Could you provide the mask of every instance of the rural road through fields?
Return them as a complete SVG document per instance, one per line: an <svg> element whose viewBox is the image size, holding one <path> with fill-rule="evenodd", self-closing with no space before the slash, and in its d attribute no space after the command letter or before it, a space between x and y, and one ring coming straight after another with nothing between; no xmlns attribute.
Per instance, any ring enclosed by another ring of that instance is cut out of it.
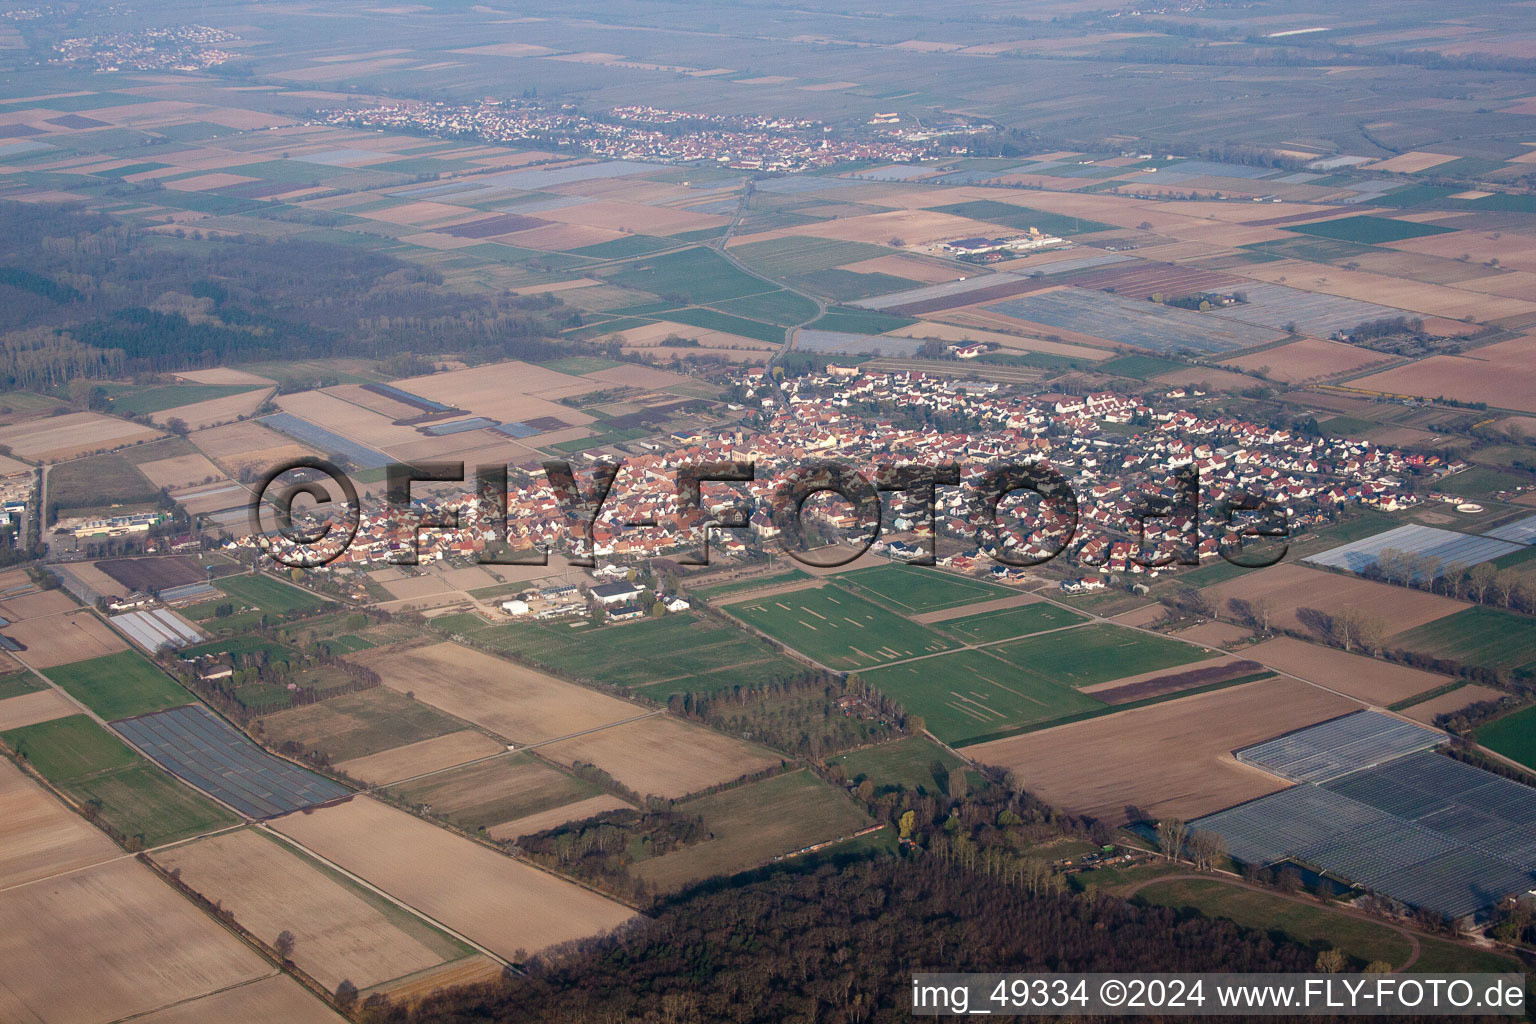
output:
<svg viewBox="0 0 1536 1024"><path fill-rule="evenodd" d="M797 324L786 327L784 340L779 351L768 360L765 369L771 381L774 364L785 356L793 347L795 336L800 328L821 318L826 313L827 303L823 299L782 282L770 278L756 271L739 260L728 251L727 244L745 217L752 192L744 189L736 215L724 234L709 244L728 262L739 270L776 288L780 288L814 302L817 308L815 315Z"/></svg>

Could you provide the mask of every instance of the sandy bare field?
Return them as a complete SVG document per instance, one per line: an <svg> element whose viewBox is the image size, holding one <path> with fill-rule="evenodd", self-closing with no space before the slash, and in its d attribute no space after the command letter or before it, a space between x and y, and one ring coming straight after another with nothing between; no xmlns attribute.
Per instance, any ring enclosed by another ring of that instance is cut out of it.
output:
<svg viewBox="0 0 1536 1024"><path fill-rule="evenodd" d="M586 380L518 361L517 360L397 381L394 386L421 397L452 405L504 422L552 416L570 425L583 425L593 421L590 416L551 400L596 390L601 386Z"/></svg>
<svg viewBox="0 0 1536 1024"><path fill-rule="evenodd" d="M51 462L72 458L87 453L163 436L161 431L136 424L121 418L90 412L77 412L58 416L46 417L0 427L0 443L9 447L16 455L29 460Z"/></svg>
<svg viewBox="0 0 1536 1024"><path fill-rule="evenodd" d="M1135 805L1155 815L1174 814L1190 819L1284 788L1281 780L1234 760L1231 751L1277 735L1358 709L1359 703L1301 682L1282 678L1236 686L966 748L965 753L979 761L1016 770L1030 791L1055 806L1120 823L1127 820L1126 805Z"/></svg>
<svg viewBox="0 0 1536 1024"><path fill-rule="evenodd" d="M224 473L202 454L196 453L139 464L139 469L156 487L177 489L200 484L211 478L214 482L225 477Z"/></svg>
<svg viewBox="0 0 1536 1024"><path fill-rule="evenodd" d="M242 416L251 416L273 391L267 388L190 404L154 413L151 418L156 424L165 425L173 418L180 419L194 429L198 429L235 421Z"/></svg>
<svg viewBox="0 0 1536 1024"><path fill-rule="evenodd" d="M127 858L0 893L0 1019L10 1022L107 1022L151 1010L270 974L270 965L136 861Z"/></svg>
<svg viewBox="0 0 1536 1024"><path fill-rule="evenodd" d="M650 206L632 202L600 200L539 213L539 217L563 223L603 228L616 228L623 232L656 235L667 235L722 226L730 222L730 218L659 206Z"/></svg>
<svg viewBox="0 0 1536 1024"><path fill-rule="evenodd" d="M1492 296L1465 289L1401 279L1359 271L1349 271L1329 265L1290 260L1234 267L1230 272L1257 280L1281 283L1303 290L1335 295L1407 309L1426 315L1458 319L1468 316L1484 321L1536 311L1536 303L1525 299Z"/></svg>
<svg viewBox="0 0 1536 1024"><path fill-rule="evenodd" d="M256 422L249 420L192 432L188 439L232 477L237 477L241 470L248 467L260 474L287 460L317 454L314 450Z"/></svg>
<svg viewBox="0 0 1536 1024"><path fill-rule="evenodd" d="M1277 637L1243 651L1243 656L1374 705L1383 707L1450 682L1447 677L1285 637Z"/></svg>
<svg viewBox="0 0 1536 1024"><path fill-rule="evenodd" d="M344 1024L344 1020L290 977L277 975L135 1018L134 1024L205 1024L212 1021L270 1021L285 1024Z"/></svg>
<svg viewBox="0 0 1536 1024"><path fill-rule="evenodd" d="M585 375L589 379L608 385L620 385L661 390L683 386L697 385L698 381L686 376L655 368L626 365L594 371Z"/></svg>
<svg viewBox="0 0 1536 1024"><path fill-rule="evenodd" d="M8 760L0 760L0 820L5 823L0 839L0 889L51 876L115 858L122 852L106 835L89 824Z"/></svg>
<svg viewBox="0 0 1536 1024"><path fill-rule="evenodd" d="M232 386L247 385L256 386L271 385L275 382L258 375L225 367L219 367L210 369L183 371L174 374L179 379L201 384Z"/></svg>
<svg viewBox="0 0 1536 1024"><path fill-rule="evenodd" d="M234 913L236 922L270 946L284 929L295 936L294 963L331 990L346 978L362 989L439 964L446 958L394 925L384 912L273 837L247 828L156 853L154 859L167 870L179 869L181 881Z"/></svg>
<svg viewBox="0 0 1536 1024"><path fill-rule="evenodd" d="M1402 173L1416 173L1457 158L1453 156L1423 151L1408 151L1397 156L1371 164L1366 165L1370 170L1386 171Z"/></svg>
<svg viewBox="0 0 1536 1024"><path fill-rule="evenodd" d="M781 759L775 754L702 727L685 723L664 715L658 715L539 747L540 754L566 765L582 760L603 769L628 788L640 794L676 798L769 767Z"/></svg>
<svg viewBox="0 0 1536 1024"><path fill-rule="evenodd" d="M604 794L588 798L491 827L487 831L492 838L499 840L513 840L558 826L570 821L576 821L609 811L631 808L630 804L614 796Z"/></svg>
<svg viewBox="0 0 1536 1024"><path fill-rule="evenodd" d="M280 409L348 438L374 448L418 440L423 436L412 427L395 425L391 419L321 391L305 391L279 396L276 401Z"/></svg>
<svg viewBox="0 0 1536 1024"><path fill-rule="evenodd" d="M642 707L451 642L402 651L361 652L349 659L378 671L385 685L400 692L413 691L417 699L525 745L629 719L645 713Z"/></svg>
<svg viewBox="0 0 1536 1024"><path fill-rule="evenodd" d="M506 958L520 950L534 952L563 942L609 931L635 916L629 908L361 795L347 802L278 819L273 827L401 900Z"/></svg>
<svg viewBox="0 0 1536 1024"><path fill-rule="evenodd" d="M0 604L0 614L13 623L29 619L49 616L76 610L80 607L62 590L36 591L8 599ZM22 575L13 586L29 585L31 580Z"/></svg>
<svg viewBox="0 0 1536 1024"><path fill-rule="evenodd" d="M1416 627L1462 609L1468 605L1442 596L1345 575L1308 568L1295 563L1282 563L1205 589L1223 616L1243 617L1232 609L1230 602L1268 598L1273 604L1275 624L1294 630L1314 631L1318 626L1316 611L1328 616L1350 606L1386 619L1392 633Z"/></svg>
<svg viewBox="0 0 1536 1024"><path fill-rule="evenodd" d="M1022 593L1013 595L956 607L929 612L916 614L909 616L913 621L923 624L936 623L958 618L1037 603L1042 599L1032 594Z"/></svg>
<svg viewBox="0 0 1536 1024"><path fill-rule="evenodd" d="M447 768L504 751L504 745L472 730L464 730L338 763L335 767L352 777L366 782L383 785L425 773Z"/></svg>
<svg viewBox="0 0 1536 1024"><path fill-rule="evenodd" d="M1467 401L1483 401L1493 406L1536 413L1536 375L1529 372L1536 355L1536 336L1528 336L1478 348L1458 356L1432 356L1421 361L1351 381L1350 386L1388 393L1431 397L1444 396Z"/></svg>
<svg viewBox="0 0 1536 1024"><path fill-rule="evenodd" d="M1471 704L1483 701L1495 700L1507 696L1505 692L1489 687L1471 684L1407 708L1400 713L1405 717L1433 726L1435 719L1439 715L1457 711Z"/></svg>
<svg viewBox="0 0 1536 1024"><path fill-rule="evenodd" d="M0 700L0 731L14 729L79 713L80 709L52 688Z"/></svg>
<svg viewBox="0 0 1536 1024"><path fill-rule="evenodd" d="M128 649L128 644L90 611L80 609L70 613L28 620L9 627L8 633L28 648L18 656L27 664L36 668L46 668L102 656Z"/></svg>
<svg viewBox="0 0 1536 1024"><path fill-rule="evenodd" d="M842 269L856 273L881 273L901 277L924 284L941 283L954 280L966 275L966 271L957 265L901 255L876 257L855 263L843 265Z"/></svg>
<svg viewBox="0 0 1536 1024"><path fill-rule="evenodd" d="M1229 364L1247 372L1263 369L1268 378L1286 383L1299 383L1326 379L1388 361L1393 357L1366 349L1337 342L1311 338L1304 338L1284 345L1229 360Z"/></svg>

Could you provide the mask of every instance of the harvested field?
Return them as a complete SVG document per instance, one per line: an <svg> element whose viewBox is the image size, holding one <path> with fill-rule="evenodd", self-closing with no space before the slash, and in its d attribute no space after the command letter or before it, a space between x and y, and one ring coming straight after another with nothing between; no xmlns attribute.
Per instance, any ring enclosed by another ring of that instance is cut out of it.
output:
<svg viewBox="0 0 1536 1024"><path fill-rule="evenodd" d="M1117 705L1150 699L1197 688L1211 686L1258 674L1268 674L1263 665L1251 660L1232 658L1224 658L1214 662L1176 672L1158 670L1081 688L1106 704Z"/></svg>
<svg viewBox="0 0 1536 1024"><path fill-rule="evenodd" d="M336 762L345 762L432 738L462 731L463 725L422 702L407 699L386 687L377 687L362 692L338 697L265 716L263 720L268 742L279 744L289 739L307 749L323 750Z"/></svg>
<svg viewBox="0 0 1536 1024"><path fill-rule="evenodd" d="M155 487L176 489L197 485L209 480L216 481L225 478L224 472L199 452L171 458L142 463L137 467Z"/></svg>
<svg viewBox="0 0 1536 1024"><path fill-rule="evenodd" d="M924 320L886 333L891 337L936 338L948 341L982 341L994 343L1007 350L1044 353L1091 361L1101 361L1112 355L1107 351L1033 337L1027 337L995 331Z"/></svg>
<svg viewBox="0 0 1536 1024"><path fill-rule="evenodd" d="M466 950L425 924L394 909L384 912L377 897L364 898L364 891L335 877L279 840L258 830L242 829L160 851L153 858L167 871L179 869L181 882L232 912L239 924L271 947L281 931L291 931L295 939L293 962L330 990L347 978L362 989L434 966ZM407 919L414 927L399 927Z"/></svg>
<svg viewBox="0 0 1536 1024"><path fill-rule="evenodd" d="M1285 277L1285 286L1414 311L1420 314L1457 320L1470 316L1482 322L1536 311L1536 302L1516 298L1491 296L1466 289L1402 279L1360 271L1351 271L1329 265L1292 260L1243 265L1233 271L1255 280L1273 282Z"/></svg>
<svg viewBox="0 0 1536 1024"><path fill-rule="evenodd" d="M580 800L493 826L486 831L495 840L513 840L557 827L571 821L577 821L615 810L629 809L631 805L615 796L604 794Z"/></svg>
<svg viewBox="0 0 1536 1024"><path fill-rule="evenodd" d="M220 386L249 386L253 387L270 386L276 382L266 378L250 373L225 367L219 367L208 369L176 372L175 377L189 382Z"/></svg>
<svg viewBox="0 0 1536 1024"><path fill-rule="evenodd" d="M631 909L361 795L345 803L279 819L273 826L315 852L507 959L520 950L535 952L563 942L604 933L633 918Z"/></svg>
<svg viewBox="0 0 1536 1024"><path fill-rule="evenodd" d="M696 725L686 724L665 715L654 716L538 747L541 755L567 765L582 761L599 767L623 785L640 794L675 798L770 767L780 760L779 755Z"/></svg>
<svg viewBox="0 0 1536 1024"><path fill-rule="evenodd" d="M1243 652L1266 665L1345 694L1369 704L1384 707L1446 684L1451 681L1448 677L1304 642L1290 637L1276 637Z"/></svg>
<svg viewBox="0 0 1536 1024"><path fill-rule="evenodd" d="M751 869L781 854L792 853L811 845L848 836L872 824L865 812L844 794L807 771L799 771L685 802L678 811L701 816L712 838L637 865L634 873L667 892L704 878Z"/></svg>
<svg viewBox="0 0 1536 1024"><path fill-rule="evenodd" d="M891 275L926 284L941 283L958 279L965 273L951 264L902 255L887 255L843 265L841 269L854 273Z"/></svg>
<svg viewBox="0 0 1536 1024"><path fill-rule="evenodd" d="M1185 629L1179 630L1175 635L1182 639L1190 640L1213 647L1220 648L1247 640L1252 635L1249 629L1231 623L1212 621ZM1115 621L1124 621L1121 617Z"/></svg>
<svg viewBox="0 0 1536 1024"><path fill-rule="evenodd" d="M1020 593L988 600L909 615L908 617L921 624L929 624L1005 610L1041 602L1040 598L1034 594Z"/></svg>
<svg viewBox="0 0 1536 1024"><path fill-rule="evenodd" d="M551 400L598 390L598 385L583 379L515 360L397 381L392 385L410 393L504 422L528 420L552 415L570 425L582 425L592 422L592 417Z"/></svg>
<svg viewBox="0 0 1536 1024"><path fill-rule="evenodd" d="M173 419L180 419L192 429L200 429L234 421L243 416L250 417L272 392L268 389L250 391L181 406L154 413L151 418L159 425L166 425Z"/></svg>
<svg viewBox="0 0 1536 1024"><path fill-rule="evenodd" d="M523 745L548 740L630 719L646 713L641 707L451 642L408 650L362 652L349 659L379 672L385 686L402 693L413 691L417 699Z"/></svg>
<svg viewBox="0 0 1536 1024"><path fill-rule="evenodd" d="M52 689L44 689L0 700L0 732L79 713L79 709L56 691Z"/></svg>
<svg viewBox="0 0 1536 1024"><path fill-rule="evenodd" d="M252 420L192 432L188 439L232 477L238 477L241 470L249 468L260 474L287 460L317 454L314 450Z"/></svg>
<svg viewBox="0 0 1536 1024"><path fill-rule="evenodd" d="M1399 712L1403 716L1427 725L1434 725L1437 716L1454 712L1474 703L1497 700L1506 696L1506 692L1484 686L1469 684L1414 705Z"/></svg>
<svg viewBox="0 0 1536 1024"><path fill-rule="evenodd" d="M53 462L100 450L117 448L123 445L164 436L159 430L148 428L121 418L90 412L76 412L18 423L0 427L0 444L7 445L17 456L34 461Z"/></svg>
<svg viewBox="0 0 1536 1024"><path fill-rule="evenodd" d="M323 429L373 449L419 440L422 436L412 427L395 425L391 419L321 391L304 391L279 396L276 402L282 411Z"/></svg>
<svg viewBox="0 0 1536 1024"><path fill-rule="evenodd" d="M7 759L0 761L0 821L5 821L5 833L0 838L0 889L71 871L120 856L121 851L105 834L89 824Z"/></svg>
<svg viewBox="0 0 1536 1024"><path fill-rule="evenodd" d="M437 771L505 751L505 745L470 729L431 738L335 764L335 768L354 778L373 784L384 785L425 773Z"/></svg>
<svg viewBox="0 0 1536 1024"><path fill-rule="evenodd" d="M0 1019L18 1021L108 1022L259 978L272 972L269 964L136 861L120 860L60 876L46 884L27 885L0 893Z"/></svg>
<svg viewBox="0 0 1536 1024"><path fill-rule="evenodd" d="M210 1021L248 1020L253 1021L280 1021L284 1024L346 1024L343 1019L289 976L278 975L219 992L136 1018L134 1024L205 1024Z"/></svg>
<svg viewBox="0 0 1536 1024"><path fill-rule="evenodd" d="M39 591L34 588L31 592L5 600L0 606L0 613L13 624L25 620L44 617L77 610L79 606L62 590ZM16 586L31 586L30 580L23 573Z"/></svg>
<svg viewBox="0 0 1536 1024"><path fill-rule="evenodd" d="M1231 751L1285 732L1359 709L1359 703L1295 680L1274 679L1231 687L974 746L965 752L979 762L1013 769L1029 782L1030 791L1055 806L1117 822L1127 821L1126 806L1134 805L1154 817L1171 814L1191 819L1284 788L1284 783L1269 774L1237 762Z"/></svg>
<svg viewBox="0 0 1536 1024"><path fill-rule="evenodd" d="M1316 381L1358 371L1380 363L1390 361L1393 357L1366 349L1337 342L1311 338L1303 338L1287 344L1227 360L1228 364L1248 373L1263 368L1269 379L1291 384Z"/></svg>
<svg viewBox="0 0 1536 1024"><path fill-rule="evenodd" d="M1247 602L1268 598L1274 610L1272 624L1288 629L1320 635L1326 631L1328 616L1350 607L1385 618L1390 632L1399 632L1443 617L1467 607L1463 603L1441 596L1340 574L1311 569L1290 562L1272 566L1204 589L1221 613L1243 619Z"/></svg>
<svg viewBox="0 0 1536 1024"><path fill-rule="evenodd" d="M398 1005L418 1001L441 989L494 982L500 978L504 969L501 964L487 956L479 953L375 988L365 995L382 994Z"/></svg>
<svg viewBox="0 0 1536 1024"><path fill-rule="evenodd" d="M14 623L6 632L28 648L18 656L28 665L37 668L49 668L127 650L128 645L93 613L83 608L72 612Z"/></svg>
<svg viewBox="0 0 1536 1024"><path fill-rule="evenodd" d="M1454 156L1422 151L1409 151L1399 155L1366 166L1372 170L1410 174L1421 172L1437 165L1458 159Z"/></svg>
<svg viewBox="0 0 1536 1024"><path fill-rule="evenodd" d="M1528 370L1536 356L1536 336L1527 336L1478 348L1459 356L1435 356L1351 381L1349 386L1389 394L1399 394L1430 398L1442 396L1470 402L1486 402L1493 407L1536 413L1536 379Z"/></svg>
<svg viewBox="0 0 1536 1024"><path fill-rule="evenodd" d="M432 814L468 831L491 827L603 794L596 785L567 774L527 755L507 755L482 761L401 784L390 792L411 805L429 805Z"/></svg>

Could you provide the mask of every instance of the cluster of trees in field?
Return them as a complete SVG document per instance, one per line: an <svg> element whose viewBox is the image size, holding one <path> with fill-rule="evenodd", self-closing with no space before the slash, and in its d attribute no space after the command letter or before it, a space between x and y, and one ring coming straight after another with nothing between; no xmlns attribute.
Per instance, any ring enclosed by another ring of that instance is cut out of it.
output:
<svg viewBox="0 0 1536 1024"><path fill-rule="evenodd" d="M674 694L667 702L672 713L698 720L735 735L749 736L755 741L792 754L814 758L900 735L905 714L901 706L856 677L821 671L809 671L799 676L754 688L741 686L711 692ZM846 710L837 703L845 698Z"/></svg>
<svg viewBox="0 0 1536 1024"><path fill-rule="evenodd" d="M635 862L661 856L712 837L700 816L667 809L641 811L621 810L520 838L516 845L521 854L534 862L612 891L642 899L650 895L645 885L629 876L629 866Z"/></svg>
<svg viewBox="0 0 1536 1024"><path fill-rule="evenodd" d="M1461 562L1446 562L1434 556L1395 548L1386 548L1379 553L1375 563L1362 575L1389 583L1441 593L1459 600L1466 600L1536 614L1536 581L1512 568L1501 569L1489 561L1472 564Z"/></svg>
<svg viewBox="0 0 1536 1024"><path fill-rule="evenodd" d="M551 296L473 296L449 290L437 272L380 254L331 244L241 236L188 239L141 231L106 216L26 203L0 203L0 387L48 390L78 378L93 380L262 359L337 356L386 357L405 352L458 353L476 362L505 357L542 358L572 353L572 345L548 340L576 314Z"/></svg>

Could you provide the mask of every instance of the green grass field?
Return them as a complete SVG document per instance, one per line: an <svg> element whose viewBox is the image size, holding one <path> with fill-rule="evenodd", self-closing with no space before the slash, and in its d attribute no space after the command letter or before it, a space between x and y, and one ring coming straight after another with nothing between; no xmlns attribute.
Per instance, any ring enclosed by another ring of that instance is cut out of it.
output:
<svg viewBox="0 0 1536 1024"><path fill-rule="evenodd" d="M102 822L124 836L139 837L145 847L172 842L238 822L238 818L177 780L82 714L8 731L2 735L8 744L23 754L40 774L76 799L95 808Z"/></svg>
<svg viewBox="0 0 1536 1024"><path fill-rule="evenodd" d="M786 290L779 290L717 303L715 307L733 315L755 319L782 326L787 326L804 322L814 318L818 311L817 305L808 298Z"/></svg>
<svg viewBox="0 0 1536 1024"><path fill-rule="evenodd" d="M829 759L829 764L842 766L849 778L858 781L866 777L878 787L898 785L935 794L944 792L949 769L963 763L952 754L925 736L910 736L900 740L853 752Z"/></svg>
<svg viewBox="0 0 1536 1024"><path fill-rule="evenodd" d="M861 670L873 666L955 647L949 639L850 592L827 585L726 606L724 610L787 645L836 670Z"/></svg>
<svg viewBox="0 0 1536 1024"><path fill-rule="evenodd" d="M45 675L108 722L194 702L193 695L136 652L126 651L111 655L47 669Z"/></svg>
<svg viewBox="0 0 1536 1024"><path fill-rule="evenodd" d="M804 770L679 803L675 809L682 813L700 815L711 838L635 866L634 873L667 892L701 879L751 869L781 854L854 833L873 823L861 809L842 793Z"/></svg>
<svg viewBox="0 0 1536 1024"><path fill-rule="evenodd" d="M49 471L47 496L50 505L64 510L102 508L114 504L143 504L155 501L160 493L121 453L107 453L60 464Z"/></svg>
<svg viewBox="0 0 1536 1024"><path fill-rule="evenodd" d="M1014 204L988 200L978 200L933 208L937 212L998 224L1021 231L1036 226L1042 233L1064 237L1113 229L1111 225L1083 218L1046 212Z"/></svg>
<svg viewBox="0 0 1536 1024"><path fill-rule="evenodd" d="M239 656L262 653L271 661L288 661L295 653L287 647L259 637L245 635L215 640L181 649L179 653L185 658L196 657L209 654L220 654Z"/></svg>
<svg viewBox="0 0 1536 1024"><path fill-rule="evenodd" d="M946 743L955 744L1019 731L1027 727L1100 708L1103 703L1043 674L1020 668L993 655L990 649L960 651L862 673L867 682L924 719L928 730Z"/></svg>
<svg viewBox="0 0 1536 1024"><path fill-rule="evenodd" d="M764 282L738 269L713 249L694 247L649 258L641 258L608 278L615 283L659 296L681 295L694 304L714 302L762 292L768 287Z"/></svg>
<svg viewBox="0 0 1536 1024"><path fill-rule="evenodd" d="M849 302L873 296L896 292L919 287L920 283L914 280L878 272L871 273L857 272L836 268L831 268L811 273L801 274L785 279L787 283L805 291L840 302Z"/></svg>
<svg viewBox="0 0 1536 1024"><path fill-rule="evenodd" d="M243 574L221 578L214 584L227 594L264 611L280 615L295 611L309 610L323 606L326 602L306 591L263 575L252 576Z"/></svg>
<svg viewBox="0 0 1536 1024"><path fill-rule="evenodd" d="M1198 368L1182 363L1153 356L1129 355L1108 360L1095 366L1095 371L1136 379L1146 379L1159 374L1182 370L1197 372Z"/></svg>
<svg viewBox="0 0 1536 1024"><path fill-rule="evenodd" d="M835 307L808 326L812 329L875 335L881 334L917 323L915 319L872 311L859 310L851 307Z"/></svg>
<svg viewBox="0 0 1536 1024"><path fill-rule="evenodd" d="M985 643L1019 637L1071 625L1085 620L1083 616L1051 604L1043 602L1016 607L996 610L935 623L935 627L952 634L969 643Z"/></svg>
<svg viewBox="0 0 1536 1024"><path fill-rule="evenodd" d="M1407 960L1412 948L1407 938L1385 925L1333 911L1320 905L1313 905L1212 880L1178 879L1155 883L1140 890L1139 897L1152 905L1195 909L1206 916L1230 919L1242 926L1267 931L1280 931L1290 938L1315 949L1337 948L1351 958L1357 968L1378 959L1400 968Z"/></svg>
<svg viewBox="0 0 1536 1024"><path fill-rule="evenodd" d="M15 671L0 676L0 700L33 692L41 689L45 686L31 673L27 671Z"/></svg>
<svg viewBox="0 0 1536 1024"><path fill-rule="evenodd" d="M760 576L702 587L689 587L689 592L711 599L723 597L735 593L753 590L809 578L809 574L795 568L791 568L786 571L778 571Z"/></svg>
<svg viewBox="0 0 1536 1024"><path fill-rule="evenodd" d="M1485 747L1531 768L1536 768L1536 706L1530 706L1485 724L1476 730L1476 740Z"/></svg>
<svg viewBox="0 0 1536 1024"><path fill-rule="evenodd" d="M642 235L629 235L608 241L567 250L570 254L605 260L627 258L672 248L678 244L676 240Z"/></svg>
<svg viewBox="0 0 1536 1024"><path fill-rule="evenodd" d="M893 564L836 574L833 578L844 588L903 614L917 614L1013 596L1016 591L989 583L960 576L936 568Z"/></svg>
<svg viewBox="0 0 1536 1024"><path fill-rule="evenodd" d="M662 315L670 321L711 330L716 330L764 341L782 343L784 335L783 328L770 323L722 312L716 309L695 307L675 310Z"/></svg>
<svg viewBox="0 0 1536 1024"><path fill-rule="evenodd" d="M1507 672L1536 668L1536 619L1485 606L1474 606L1399 634L1391 639L1391 645L1458 660L1464 663Z"/></svg>
<svg viewBox="0 0 1536 1024"><path fill-rule="evenodd" d="M1196 662L1213 656L1198 647L1163 637L1097 622L1080 628L1015 641L988 648L990 653L1022 669L1068 687L1080 687L1147 672Z"/></svg>
<svg viewBox="0 0 1536 1024"><path fill-rule="evenodd" d="M891 250L879 245L795 235L735 246L729 250L732 256L757 271L771 277L781 278L812 273L889 254Z"/></svg>
<svg viewBox="0 0 1536 1024"><path fill-rule="evenodd" d="M710 692L738 685L755 686L801 674L805 668L735 627L689 613L682 613L595 628L587 624L537 623L470 628L457 618L445 626L468 635L471 640L530 659L573 676L630 688L660 701L679 692Z"/></svg>
<svg viewBox="0 0 1536 1024"><path fill-rule="evenodd" d="M117 413L150 414L194 403L245 393L256 389L248 386L188 385L165 385L145 387L112 385L107 388L112 411Z"/></svg>
<svg viewBox="0 0 1536 1024"><path fill-rule="evenodd" d="M1320 237L1365 244L1378 244L1452 232L1453 228L1429 224L1415 223L1367 215L1358 215L1309 224L1287 226L1283 230Z"/></svg>

